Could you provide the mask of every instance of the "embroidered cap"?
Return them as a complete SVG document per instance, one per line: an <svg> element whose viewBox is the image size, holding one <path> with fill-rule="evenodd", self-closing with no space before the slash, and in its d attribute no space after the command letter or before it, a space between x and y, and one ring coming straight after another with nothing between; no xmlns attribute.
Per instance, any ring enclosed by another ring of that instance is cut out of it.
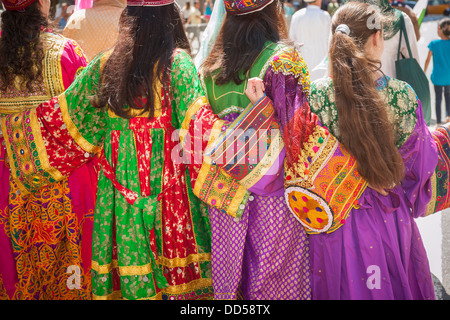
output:
<svg viewBox="0 0 450 320"><path fill-rule="evenodd" d="M259 11L263 9L275 0L224 0L225 8L227 12L232 15L243 15L248 14Z"/></svg>
<svg viewBox="0 0 450 320"><path fill-rule="evenodd" d="M135 6L150 7L164 6L166 5L173 4L174 2L174 0L127 0L127 6L132 6L137 7Z"/></svg>
<svg viewBox="0 0 450 320"><path fill-rule="evenodd" d="M14 11L22 11L27 7L35 2L37 0L1 0L5 10Z"/></svg>

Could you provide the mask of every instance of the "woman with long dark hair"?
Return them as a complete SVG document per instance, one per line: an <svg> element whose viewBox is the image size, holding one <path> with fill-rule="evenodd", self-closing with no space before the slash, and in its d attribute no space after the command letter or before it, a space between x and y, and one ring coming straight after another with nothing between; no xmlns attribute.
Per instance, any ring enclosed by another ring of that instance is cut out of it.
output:
<svg viewBox="0 0 450 320"><path fill-rule="evenodd" d="M212 205L209 212L212 227L213 273L215 295L216 299L235 299L239 297L246 299L310 299L308 244L305 231L289 211L284 201L283 164L285 157L284 145L290 133L282 130L282 135L278 134L280 128L278 124L291 118L295 109L300 109L306 104L309 87L309 76L302 58L289 43L282 8L278 0L262 0L249 2L244 4L240 1L225 0L226 17L211 52L201 66L200 71L212 109L222 119L232 122L245 133L239 138L241 142L250 141L259 141L238 159L220 159L220 152L211 152L213 162L224 164L228 173L237 180L249 191L248 203L242 205L243 215L237 220L224 214ZM264 104L252 109L246 108L251 102L245 93L248 80L255 77L261 78L266 93L274 102L275 110L262 112ZM254 134L247 131L245 124L254 130ZM209 180L211 184L215 183L213 175Z"/></svg>
<svg viewBox="0 0 450 320"><path fill-rule="evenodd" d="M20 131L21 122L16 122L13 139L0 137L0 269L0 295L13 299L90 299L90 282L91 246L97 174L92 163L82 166L69 177L61 179L60 168L54 166L59 159L59 145L52 145L55 154L48 162L31 148L42 150L44 145L51 144L52 138L47 135L40 136L42 144L37 143L37 137L28 131L24 133L31 138L30 144L26 143ZM26 111L60 94L69 87L79 72L86 66L87 62L83 52L76 42L52 33L48 28L49 0L24 0L14 1L2 0L5 10L1 17L0 60L0 117L24 111L28 116L26 122L36 127L43 125L40 121L32 122L31 115L35 115L35 111ZM32 170L42 170L45 167L49 173L32 182L26 180ZM72 290L67 285L69 277L76 272L79 278L77 290ZM21 157L6 156L12 144L16 144ZM51 127L56 125L47 113L42 113ZM15 165L22 170L11 170ZM77 269L68 270L72 266Z"/></svg>
<svg viewBox="0 0 450 320"><path fill-rule="evenodd" d="M202 153L215 129L225 128L226 124L213 114L205 97L194 65L189 53L190 49L179 10L172 0L130 0L121 18L119 41L114 48L95 57L67 91L34 109L36 118L44 124L39 128L24 126L23 130L32 132L35 138L50 136L55 139L43 148L32 150L42 156L46 155L53 166L68 173L97 154L101 165L94 225L91 279L94 299L201 299L212 297L211 260L211 233L205 204L194 196L193 190L202 190ZM215 199L225 212L236 215L236 208L246 195L245 189L236 182L216 187ZM12 138L16 132L16 118L26 124L27 113L3 118L2 127L5 135ZM12 157L21 157L19 145L12 142L8 151ZM46 174L45 170L29 172L30 181ZM59 144L58 157L54 160L54 146ZM43 114L48 114L52 120L51 126L47 121ZM22 172L23 168L14 166L12 172Z"/></svg>

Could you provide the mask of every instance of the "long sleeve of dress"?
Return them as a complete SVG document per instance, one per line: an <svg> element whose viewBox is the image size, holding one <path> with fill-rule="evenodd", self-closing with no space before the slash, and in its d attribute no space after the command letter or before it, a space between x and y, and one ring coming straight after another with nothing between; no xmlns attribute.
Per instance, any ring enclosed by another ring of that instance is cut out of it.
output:
<svg viewBox="0 0 450 320"><path fill-rule="evenodd" d="M217 140L215 147L210 153L217 164L223 167L231 175L250 191L259 195L278 195L284 193L284 162L286 155L285 144L292 138L287 127L293 116L299 110L303 110L302 117L310 116L307 99L309 86L309 75L305 63L294 48L284 47L273 55L261 72L261 76L264 82L267 96L256 104L248 106L241 114L229 127L236 134L225 133ZM238 151L236 157L231 157L234 150Z"/></svg>
<svg viewBox="0 0 450 320"><path fill-rule="evenodd" d="M82 71L88 64L86 56L79 44L75 41L68 39L66 43L65 42L64 50L61 56L61 66L62 80L64 85L64 89L66 89L72 84L75 79Z"/></svg>
<svg viewBox="0 0 450 320"><path fill-rule="evenodd" d="M350 210L356 206L358 198L368 185L357 173L355 159L343 149L335 137L321 124L317 115L312 112L309 104L310 88L308 73L305 64L295 50L285 52L273 58L271 66L265 77L266 89L267 93L273 102L285 147L286 158L284 168L285 199L291 212L306 229L307 233L326 232L332 232L343 224Z"/></svg>
<svg viewBox="0 0 450 320"><path fill-rule="evenodd" d="M405 143L401 147L399 151L402 156L405 166L405 177L401 184L406 198L409 202L410 207L412 214L415 218L425 216L427 212L427 207L432 197L432 177L435 171L437 163L437 151L436 144L424 120L420 101L416 100L417 105L416 112L417 121L414 130ZM413 93L412 88L409 87L408 89Z"/></svg>
<svg viewBox="0 0 450 320"><path fill-rule="evenodd" d="M267 97L255 105L248 108L248 113L260 110L268 115L272 112L276 115L272 121L278 126L282 140L282 147L276 156L285 156L284 173L281 177L275 177L272 185L280 178L284 178L284 186L282 190L292 214L304 225L308 233L331 232L343 225L350 211L357 206L358 199L368 185L357 172L355 159L342 148L338 141L319 121L317 115L311 112L308 101L309 85L306 68L301 58L296 51L288 49L274 56L265 75L264 80ZM254 118L253 125L264 122L264 117ZM242 120L240 116L231 126L238 125ZM222 151L226 147L216 148ZM242 114L245 118L246 110Z"/></svg>
<svg viewBox="0 0 450 320"><path fill-rule="evenodd" d="M264 78L265 87L268 97L272 100L276 115L276 120L278 121L284 145L288 146L286 149L286 157L288 165L295 162L298 154L294 146L299 146L318 124L318 118L310 111L308 100L310 85L309 73L306 64L296 50L292 49L288 49L274 57L268 70Z"/></svg>
<svg viewBox="0 0 450 320"><path fill-rule="evenodd" d="M92 158L101 148L103 140L105 123L104 116L104 110L93 107L90 100L96 92L100 75L100 67L106 56L100 56L90 63L65 92L47 102L41 104L37 107L21 113L12 115L2 118L1 123L11 167L11 172L21 190L26 193L33 192L43 186L63 179Z"/></svg>
<svg viewBox="0 0 450 320"><path fill-rule="evenodd" d="M217 117L212 111L203 89L194 64L192 60L185 52L182 51L175 55L172 71L172 88L177 89L172 91L173 104L175 112L172 123L175 128L180 128L179 137L181 144L174 154L178 161L183 161L188 165L191 182L194 194L204 202L221 210L232 216L241 216L243 212L242 204L246 203L248 196L248 191L231 176L218 166L210 162L209 158L203 157L203 153L207 146L212 144L222 131L226 130L229 124ZM184 156L178 155L181 150Z"/></svg>

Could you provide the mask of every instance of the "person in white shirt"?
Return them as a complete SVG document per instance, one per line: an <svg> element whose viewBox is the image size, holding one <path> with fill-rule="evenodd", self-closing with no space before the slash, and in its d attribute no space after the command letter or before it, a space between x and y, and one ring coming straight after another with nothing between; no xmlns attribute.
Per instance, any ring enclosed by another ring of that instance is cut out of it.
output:
<svg viewBox="0 0 450 320"><path fill-rule="evenodd" d="M419 58L418 47L415 28L413 23L408 14L392 7L390 1L392 0L349 0L352 1L367 3L376 7L380 10L385 20L383 24L384 50L381 60L382 65L381 69L384 74L392 78L396 78L395 60L397 60L397 56L400 38L400 16L403 15L406 32L408 36L412 57L420 62ZM407 59L409 56L408 50L406 44L405 38L403 35L401 46L401 52Z"/></svg>
<svg viewBox="0 0 450 320"><path fill-rule="evenodd" d="M307 3L307 7L296 12L292 17L289 32L290 39L300 46L300 52L309 70L311 81L316 80L325 76L327 71L326 68L317 68L325 59L328 55L329 44L331 25L331 18L328 12L321 10L322 0L303 0Z"/></svg>
<svg viewBox="0 0 450 320"><path fill-rule="evenodd" d="M198 25L202 23L202 16L200 10L200 4L199 0L194 2L194 6L191 10L189 16L188 24Z"/></svg>
<svg viewBox="0 0 450 320"><path fill-rule="evenodd" d="M188 22L191 11L191 2L189 1L188 0L185 4L185 5L182 10L182 15L184 25L185 24Z"/></svg>

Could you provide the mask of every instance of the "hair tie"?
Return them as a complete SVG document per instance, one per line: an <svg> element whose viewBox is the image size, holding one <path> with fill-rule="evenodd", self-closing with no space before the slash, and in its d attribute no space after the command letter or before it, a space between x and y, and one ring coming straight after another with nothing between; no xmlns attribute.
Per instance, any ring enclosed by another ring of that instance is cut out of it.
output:
<svg viewBox="0 0 450 320"><path fill-rule="evenodd" d="M337 32L341 32L347 35L351 34L350 33L350 30L348 26L345 24L340 24L340 26L339 24L335 30L335 34Z"/></svg>

